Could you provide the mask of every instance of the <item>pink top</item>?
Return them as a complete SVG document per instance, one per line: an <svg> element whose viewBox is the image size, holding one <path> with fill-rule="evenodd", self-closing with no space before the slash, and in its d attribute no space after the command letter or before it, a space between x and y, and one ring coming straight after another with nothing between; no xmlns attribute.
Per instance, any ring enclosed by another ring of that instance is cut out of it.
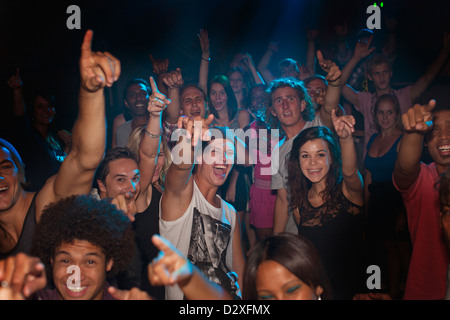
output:
<svg viewBox="0 0 450 320"><path fill-rule="evenodd" d="M439 300L445 298L446 288L447 270L449 259L447 250L442 237L442 231L440 225L439 193L435 187L435 183L439 177L434 162L428 165L421 163L421 167L419 176L415 182L405 191L399 190L394 180L394 186L401 192L407 212L408 225L412 243L412 253L403 300Z"/></svg>
<svg viewBox="0 0 450 320"><path fill-rule="evenodd" d="M267 174L262 174L261 171L263 168L267 168L266 171L270 172L271 162L271 152L278 141L271 143L270 139L271 139L270 135L267 129L261 127L257 127L256 120L250 124L250 139L256 139L252 142L258 141L254 145L258 147L253 149L251 144L250 149L253 159L256 159L256 162L254 166L254 183L261 187L266 186L265 188L270 189L271 175ZM259 135L259 130L265 130L267 139L265 144L260 140L258 139ZM259 147L266 147L266 150L262 151ZM263 183L261 180L269 181L269 183Z"/></svg>

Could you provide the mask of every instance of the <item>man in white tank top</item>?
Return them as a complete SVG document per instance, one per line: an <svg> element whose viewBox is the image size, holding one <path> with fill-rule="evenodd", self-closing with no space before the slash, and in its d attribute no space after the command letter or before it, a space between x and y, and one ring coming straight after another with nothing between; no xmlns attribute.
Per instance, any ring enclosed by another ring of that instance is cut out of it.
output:
<svg viewBox="0 0 450 320"><path fill-rule="evenodd" d="M233 207L217 195L217 190L225 181L233 166L233 160L235 148L234 141L226 139L225 135L221 138L213 139L208 143L197 140L200 134L198 122L194 129L194 120L202 123L202 132L206 131L213 119L212 115L206 119L199 117L181 117L178 123L179 128L183 127L188 130L182 130L181 137L172 152L173 162L166 176L164 192L160 204L160 231L162 236L168 240L212 281L220 285L228 291L233 298L241 299L240 289L245 262L241 238L241 233L236 211ZM183 299L183 294L178 285L166 287L166 300L178 300ZM184 156L183 161L177 161Z"/></svg>

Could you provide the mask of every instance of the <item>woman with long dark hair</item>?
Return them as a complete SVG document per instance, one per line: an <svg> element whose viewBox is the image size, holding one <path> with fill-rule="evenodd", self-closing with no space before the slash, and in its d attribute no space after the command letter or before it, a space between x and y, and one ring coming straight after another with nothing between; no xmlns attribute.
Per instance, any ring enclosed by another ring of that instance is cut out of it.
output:
<svg viewBox="0 0 450 320"><path fill-rule="evenodd" d="M290 204L298 225L298 234L310 240L318 250L323 262L334 292L334 299L350 299L360 290L359 283L361 272L362 227L361 215L363 202L363 188L362 179L357 167L356 154L352 133L355 122L353 116L346 116L336 117L334 109L332 115L333 123L338 139L335 138L331 130L324 126L308 128L301 132L294 140L288 163L290 198Z"/></svg>

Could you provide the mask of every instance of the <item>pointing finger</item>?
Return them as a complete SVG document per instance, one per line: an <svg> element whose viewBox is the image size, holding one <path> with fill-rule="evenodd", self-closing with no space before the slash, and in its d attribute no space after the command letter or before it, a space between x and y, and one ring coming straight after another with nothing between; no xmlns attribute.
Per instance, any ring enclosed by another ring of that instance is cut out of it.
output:
<svg viewBox="0 0 450 320"><path fill-rule="evenodd" d="M89 30L86 31L82 44L81 49L81 58L87 58L90 56L91 52L91 45L93 37L93 31L89 29Z"/></svg>
<svg viewBox="0 0 450 320"><path fill-rule="evenodd" d="M153 93L159 92L155 81L153 77L151 75L150 77L150 82L151 88Z"/></svg>

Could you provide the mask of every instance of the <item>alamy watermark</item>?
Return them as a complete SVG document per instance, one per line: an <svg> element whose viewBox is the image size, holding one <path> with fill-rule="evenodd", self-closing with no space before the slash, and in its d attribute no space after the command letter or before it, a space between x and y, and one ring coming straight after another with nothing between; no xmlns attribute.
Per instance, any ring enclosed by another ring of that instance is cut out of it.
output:
<svg viewBox="0 0 450 320"><path fill-rule="evenodd" d="M209 144L202 150L196 150L203 153L201 157L195 157L196 163L215 164L225 164L254 165L258 163L262 165L261 172L262 175L273 175L278 171L279 165L279 148L275 147L279 140L279 129L274 129L270 130L264 129L255 129L251 128L247 130L237 129L236 130L227 128L224 132L213 127L207 130L201 138L199 133L201 132L202 121L194 121L193 136L189 139L186 137L187 129L176 129L171 136L171 141L176 142L182 137L182 139L188 139L189 142L193 139L197 139L198 146L200 145L199 141L207 135L209 140L223 139L233 142L233 149L230 149L229 145L225 143L225 149L219 150L214 144ZM190 143L177 143L173 148L171 154L173 163L177 165L182 164L191 164L193 158L192 149Z"/></svg>

